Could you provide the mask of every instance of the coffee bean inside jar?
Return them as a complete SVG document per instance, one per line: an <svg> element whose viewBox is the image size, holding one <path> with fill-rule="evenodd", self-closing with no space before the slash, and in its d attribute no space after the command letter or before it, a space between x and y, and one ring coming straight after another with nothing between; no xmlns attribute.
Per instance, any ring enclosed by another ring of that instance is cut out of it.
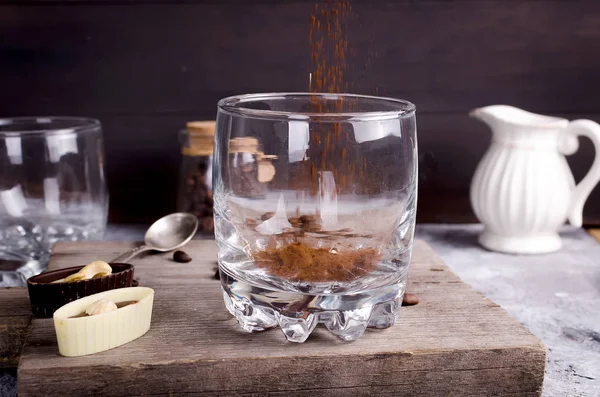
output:
<svg viewBox="0 0 600 397"><path fill-rule="evenodd" d="M214 230L213 217L212 172L213 145L215 125L215 121L195 121L186 123L186 129L180 131L180 140L182 147L182 158L177 205L177 212L188 212L197 216L200 222L199 233L212 234Z"/></svg>

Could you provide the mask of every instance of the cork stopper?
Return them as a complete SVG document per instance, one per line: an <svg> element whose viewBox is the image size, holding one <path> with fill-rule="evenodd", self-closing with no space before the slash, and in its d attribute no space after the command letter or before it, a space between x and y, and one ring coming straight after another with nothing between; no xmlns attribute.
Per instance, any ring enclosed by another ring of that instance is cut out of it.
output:
<svg viewBox="0 0 600 397"><path fill-rule="evenodd" d="M239 138L234 138L230 140L229 145L229 151L235 153L248 153L253 154L257 153L258 149L258 141L256 138L248 137L237 137Z"/></svg>
<svg viewBox="0 0 600 397"><path fill-rule="evenodd" d="M185 124L188 136L188 145L182 149L182 154L188 156L209 156L213 154L213 150L215 129L216 121L192 121Z"/></svg>

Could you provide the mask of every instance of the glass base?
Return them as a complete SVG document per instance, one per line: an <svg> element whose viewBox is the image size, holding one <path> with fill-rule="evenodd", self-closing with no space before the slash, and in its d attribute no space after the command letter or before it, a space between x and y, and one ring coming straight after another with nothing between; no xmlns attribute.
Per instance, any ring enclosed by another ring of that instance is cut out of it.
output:
<svg viewBox="0 0 600 397"><path fill-rule="evenodd" d="M361 338L367 327L378 328L388 328L395 323L405 290L405 282L367 291L345 294L311 295L286 291L277 291L255 286L232 277L221 269L220 273L223 295L227 309L237 320L242 328L248 332L262 331L279 326L289 342L303 343L307 339L318 324L322 324L333 334L343 341L351 341Z"/></svg>

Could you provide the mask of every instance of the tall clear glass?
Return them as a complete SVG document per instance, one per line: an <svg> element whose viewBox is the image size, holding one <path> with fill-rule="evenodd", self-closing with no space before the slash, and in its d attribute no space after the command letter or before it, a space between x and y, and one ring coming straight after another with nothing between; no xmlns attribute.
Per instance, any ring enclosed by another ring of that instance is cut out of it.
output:
<svg viewBox="0 0 600 397"><path fill-rule="evenodd" d="M279 326L289 341L304 342L318 323L322 323L341 340L353 340L361 337L367 327L385 328L394 324L404 293L413 240L417 194L417 151L415 106L405 100L344 94L274 93L246 95L226 98L219 102L215 141L213 186L214 196L215 230L222 287L226 306L245 330L252 332Z"/></svg>
<svg viewBox="0 0 600 397"><path fill-rule="evenodd" d="M101 126L98 120L66 117L28 117L24 118L0 119L0 285L22 285L27 278L44 270L53 244L58 241L71 241L102 238L106 226L108 202L104 173L104 156Z"/></svg>

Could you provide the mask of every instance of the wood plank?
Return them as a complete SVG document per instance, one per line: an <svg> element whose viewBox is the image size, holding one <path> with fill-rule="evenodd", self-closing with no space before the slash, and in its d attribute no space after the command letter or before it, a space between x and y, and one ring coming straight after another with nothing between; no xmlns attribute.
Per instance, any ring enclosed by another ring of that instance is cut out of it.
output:
<svg viewBox="0 0 600 397"><path fill-rule="evenodd" d="M111 213L113 221L122 222L151 223L157 218L175 210L175 195L179 174L180 150L173 132L188 119L184 116L158 116L146 117L113 116L102 119L106 134L108 183L111 194ZM419 149L423 159L425 155L429 160L421 161L417 218L420 223L468 223L477 221L472 211L469 199L469 187L473 173L489 144L491 133L485 125L463 114L457 115L418 114ZM579 152L567 158L578 181L583 177L591 164L595 149L586 140L582 140ZM587 224L600 224L600 206L586 205L583 217ZM570 114L574 118L588 118L600 122L600 114ZM595 189L589 199L589 203L600 202L600 187ZM140 141L135 135L143 130L154 139ZM137 131L121 138L115 137L116 131ZM131 146L140 150L134 159L131 155ZM140 200L140 196L153 198ZM554 114L558 116L570 116L562 114ZM440 135L444 135L445 139L439 139ZM459 156L455 153L462 151Z"/></svg>
<svg viewBox="0 0 600 397"><path fill-rule="evenodd" d="M588 233L599 242L600 242L600 229L588 229Z"/></svg>
<svg viewBox="0 0 600 397"><path fill-rule="evenodd" d="M173 132L193 115L186 116L114 116L103 118L103 125L106 133L108 181L111 198L112 221L125 222L134 220L139 223L151 223L158 217L174 211L180 159L180 151ZM419 150L421 154L417 221L423 223L464 223L477 222L469 202L469 189L472 176L490 142L491 134L489 127L465 114L418 114ZM576 154L567 158L577 181L581 180L591 165L595 152L588 140L582 140L579 150ZM588 205L584 209L584 219L587 225L600 224L600 206ZM600 122L600 113L581 113L575 114L553 113L554 116L591 119ZM600 202L600 186L590 195L589 202ZM139 131L144 131L154 139L148 140L139 140ZM126 137L117 137L116 131L133 131ZM133 161L131 155L131 146L140 150ZM139 197L152 197L152 200L140 200Z"/></svg>
<svg viewBox="0 0 600 397"><path fill-rule="evenodd" d="M314 1L181 1L176 4L161 0L57 1L0 2L0 50L3 56L0 71L5 89L11 95L0 98L3 115L58 114L98 117L103 122L107 149L107 177L111 194L111 220L117 222L148 222L174 210L180 153L175 132L190 119L215 118L217 99L242 92L306 90L309 67L307 38L308 16ZM357 21L350 28L350 46L356 51L350 79L356 82L351 91L408 98L417 104L421 153L432 152L438 160L437 174L422 185L418 215L420 222L475 222L468 200L468 188L476 163L483 154L489 134L465 115L469 108L495 103L507 103L542 113L567 115L570 119L583 115L600 122L600 98L592 94L600 88L594 72L600 68L600 53L595 51L600 35L600 3L593 0L561 1L514 0L509 8L503 0L484 0L368 2L353 1ZM583 144L581 151L570 160L577 178L581 178L591 163L593 149ZM584 216L585 224L600 224L600 206L586 206ZM600 188L596 188L589 201L600 201Z"/></svg>
<svg viewBox="0 0 600 397"><path fill-rule="evenodd" d="M16 367L18 363L23 345L27 335L31 321L31 311L27 291L25 288L0 288L0 320L0 368L7 368Z"/></svg>
<svg viewBox="0 0 600 397"><path fill-rule="evenodd" d="M309 68L308 21L314 0L287 2L194 2L174 5L115 2L68 5L65 1L47 5L4 5L0 22L0 44L5 56L0 69L12 98L0 98L4 114L63 113L96 115L152 113L214 115L216 101L223 96L239 93L307 89ZM403 1L394 2L357 2L354 7L356 19L348 30L350 47L356 50L349 78L354 84L352 91L374 93L377 86L382 94L412 99L422 112L463 112L473 107L497 102L508 103L541 112L596 112L600 110L600 100L589 93L600 87L593 72L600 67L600 55L594 50L599 35L600 5L594 0L562 1L514 0L508 8L503 0L464 1Z"/></svg>
<svg viewBox="0 0 600 397"><path fill-rule="evenodd" d="M194 394L210 396L245 395L350 395L381 394L426 396L431 395L476 395L505 394L528 396L540 394L545 362L545 350L539 341L498 306L474 291L449 270L427 244L416 240L410 275L410 290L421 297L420 305L402 308L399 323L388 330L370 331L361 339L352 343L340 343L324 330L317 329L305 344L288 344L279 329L251 335L241 332L223 304L218 281L212 279L215 263L215 246L213 241L193 241L185 249L194 259L186 265L173 262L168 254L149 255L134 261L141 285L153 287L156 293L152 327L142 338L116 349L87 357L67 358L58 356L52 320L34 320L19 367L19 395L125 395ZM59 268L115 255L129 245L120 243L84 244L64 243L56 246L50 268Z"/></svg>

